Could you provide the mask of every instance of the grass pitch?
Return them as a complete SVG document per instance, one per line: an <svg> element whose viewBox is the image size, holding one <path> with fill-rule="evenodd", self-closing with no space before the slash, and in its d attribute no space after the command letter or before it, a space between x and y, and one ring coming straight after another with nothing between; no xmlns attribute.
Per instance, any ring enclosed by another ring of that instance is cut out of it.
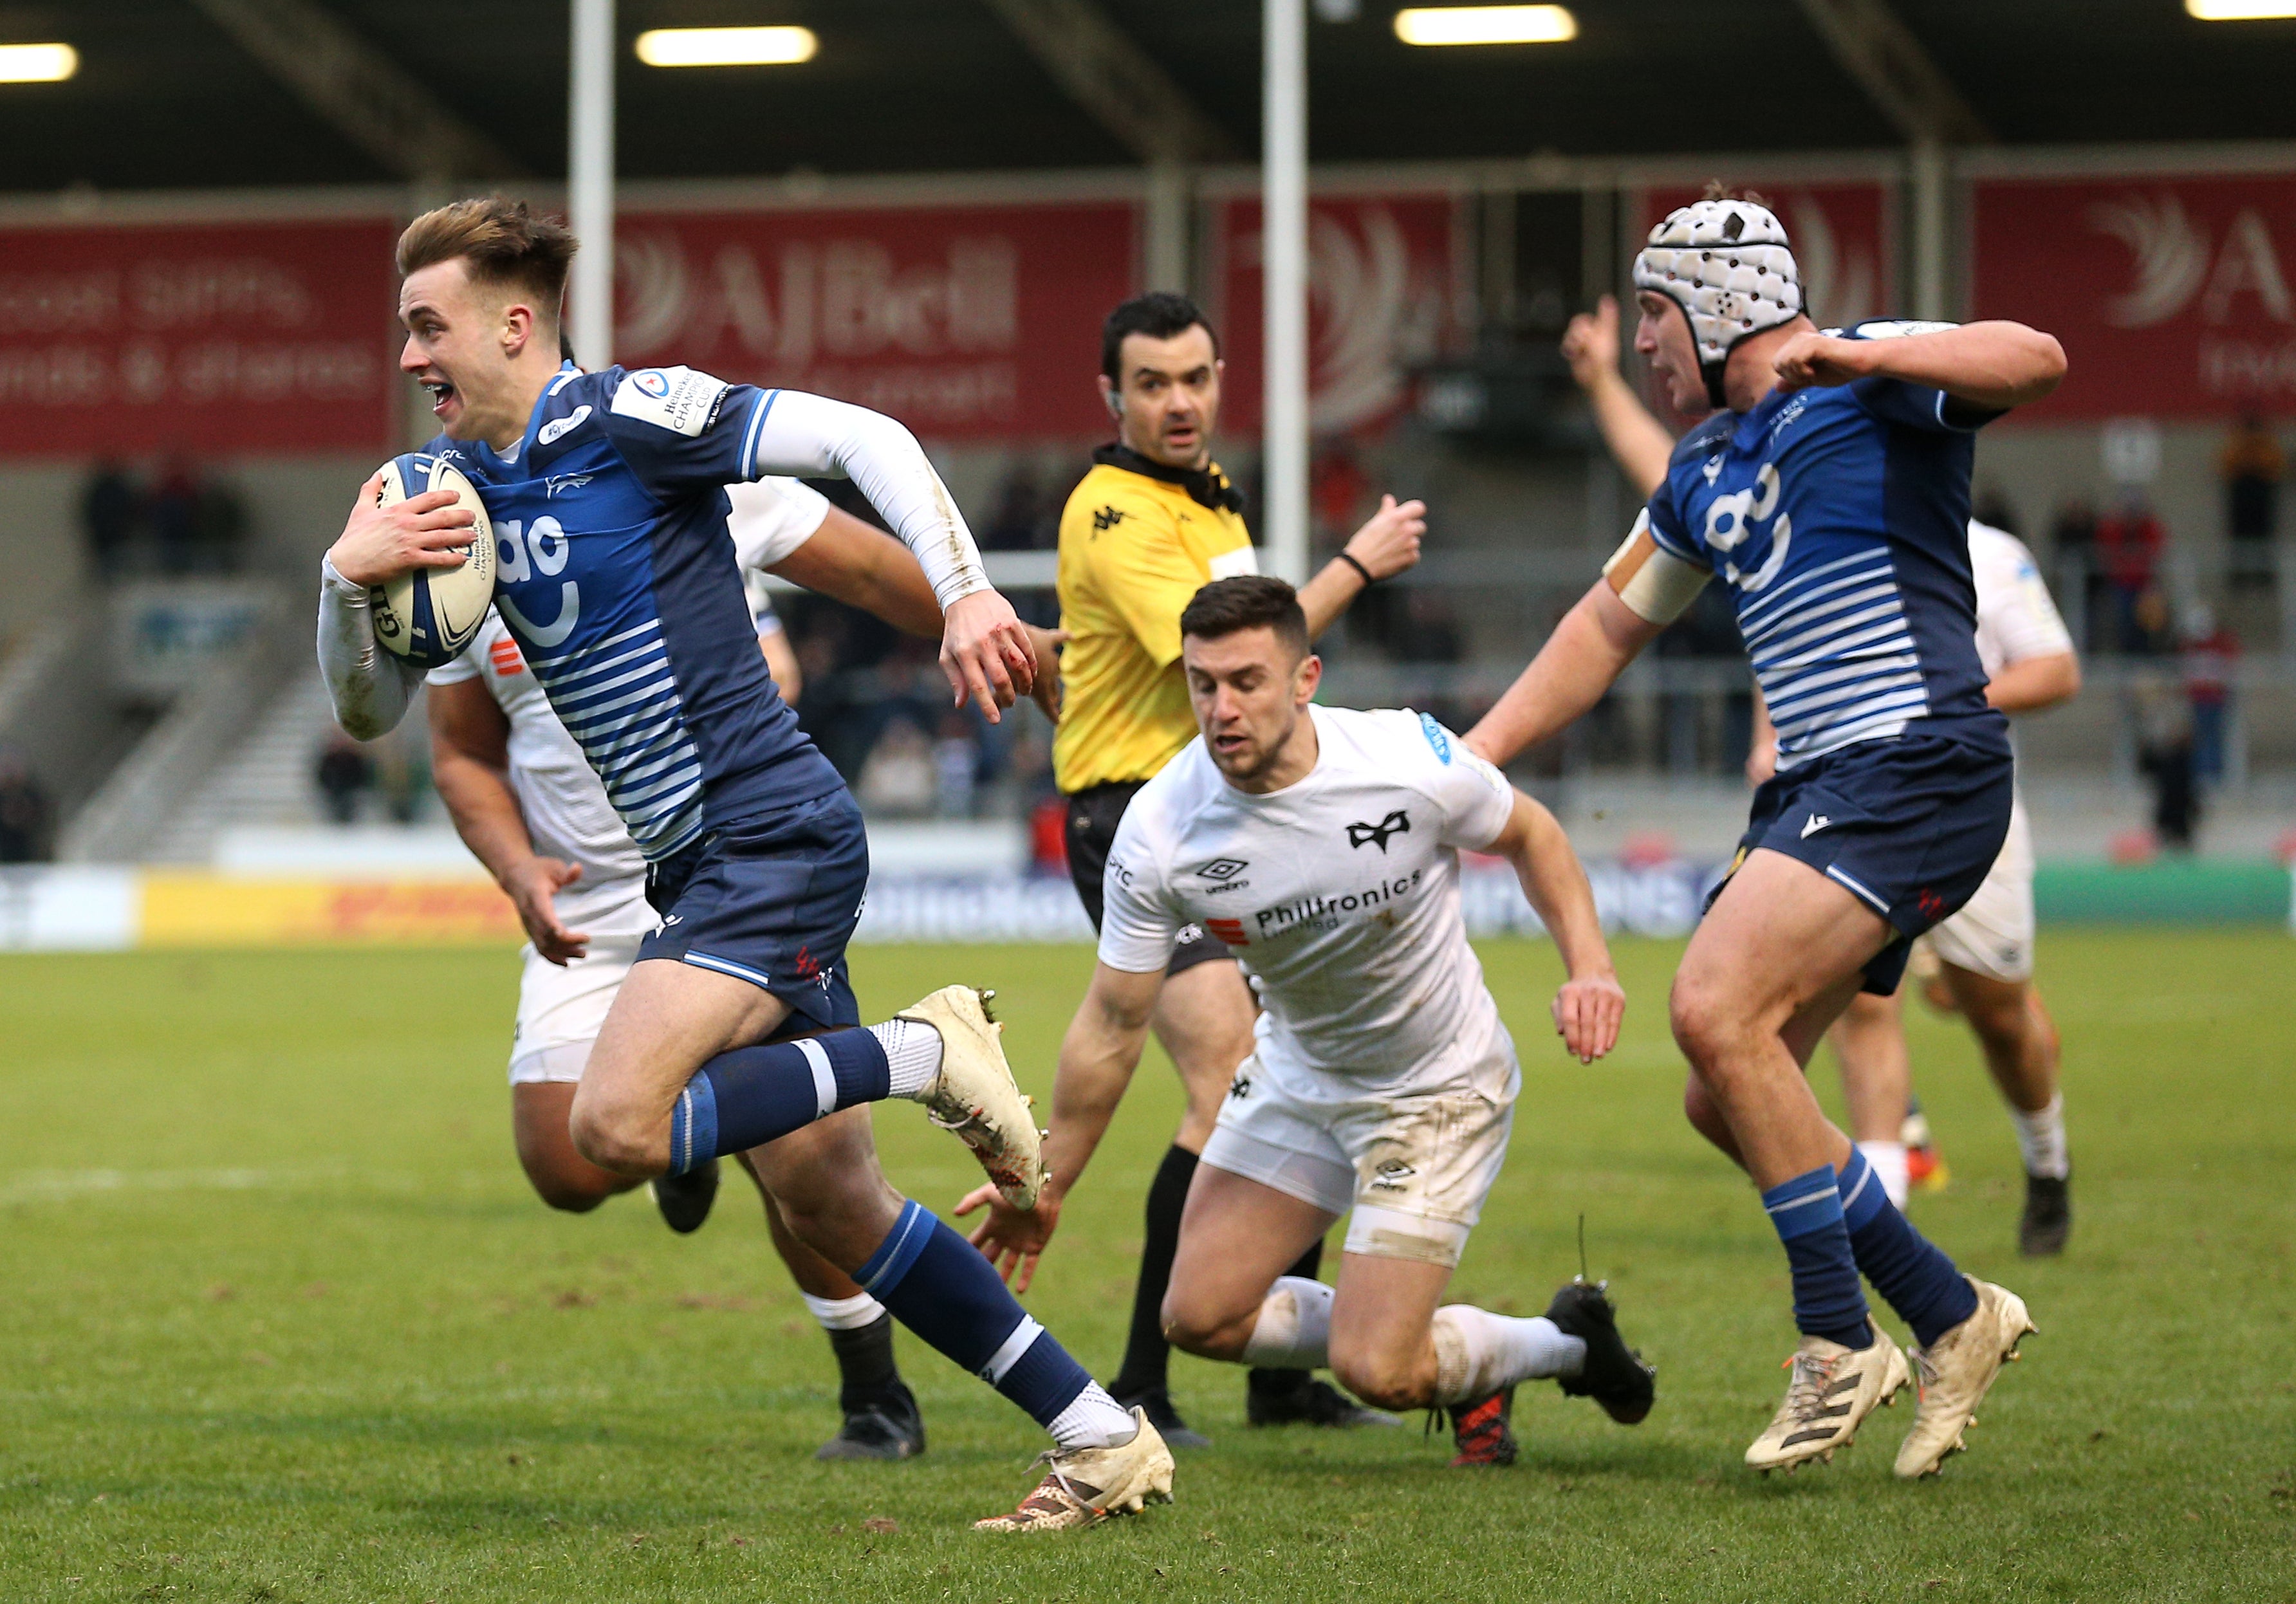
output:
<svg viewBox="0 0 2296 1604"><path fill-rule="evenodd" d="M1792 1337L1784 1261L1748 1188L1682 1124L1662 1000L1677 947L1626 944L1628 1027L1620 1052L1591 1070L1564 1060L1542 1019L1554 958L1543 944L1487 946L1484 960L1527 1061L1510 1165L1455 1285L1458 1297L1530 1313L1575 1270L1578 1215L1630 1335L1660 1366L1659 1407L1631 1431L1538 1384L1517 1404L1524 1461L1508 1472L1451 1473L1440 1435L1247 1431L1238 1372L1176 1359L1179 1401L1217 1445L1181 1461L1177 1505L1079 1537L994 1542L964 1528L1023 1492L1040 1437L1016 1411L904 1335L900 1356L927 1413L931 1453L907 1466L820 1466L808 1456L835 1425L831 1355L768 1251L751 1197L733 1179L704 1232L675 1240L640 1193L580 1219L551 1214L528 1193L511 1154L502 1068L516 968L508 952L7 957L0 978L0 1599L261 1600L1325 1599L2296 1600L2296 1215L2284 935L2050 934L2041 977L2066 1036L2078 1224L2069 1257L2035 1265L2015 1258L2016 1150L1964 1034L1915 1012L1915 1072L1954 1175L1915 1215L1968 1267L2020 1289L2041 1326L1940 1483L1896 1485L1888 1466L1911 1411L1883 1412L1834 1466L1761 1481L1738 1458L1778 1399ZM1030 1305L1101 1376L1119 1359L1145 1188L1177 1110L1172 1077L1152 1060L1065 1223ZM1041 1091L1090 957L1083 948L863 949L857 975L871 1017L952 978L996 985L1022 1081ZM898 1104L877 1120L889 1170L927 1204L946 1209L976 1177L958 1147Z"/></svg>

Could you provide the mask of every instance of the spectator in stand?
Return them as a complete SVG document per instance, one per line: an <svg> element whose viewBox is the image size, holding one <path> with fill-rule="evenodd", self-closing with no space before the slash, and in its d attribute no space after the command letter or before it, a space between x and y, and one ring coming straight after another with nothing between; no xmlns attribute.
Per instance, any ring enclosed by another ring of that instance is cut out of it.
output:
<svg viewBox="0 0 2296 1604"><path fill-rule="evenodd" d="M149 513L161 571L171 575L191 572L196 564L199 484L188 462L179 455L168 457L152 494Z"/></svg>
<svg viewBox="0 0 2296 1604"><path fill-rule="evenodd" d="M90 557L97 575L107 580L119 577L127 567L143 511L140 493L127 468L115 460L99 461L81 495L80 516Z"/></svg>
<svg viewBox="0 0 2296 1604"><path fill-rule="evenodd" d="M964 711L944 710L932 751L935 777L935 813L943 819L964 819L972 817L982 765L982 748L972 721Z"/></svg>
<svg viewBox="0 0 2296 1604"><path fill-rule="evenodd" d="M332 731L316 765L315 779L327 815L338 826L349 826L357 822L361 795L372 787L374 778L373 764L365 749L339 731Z"/></svg>
<svg viewBox="0 0 2296 1604"><path fill-rule="evenodd" d="M2188 707L2165 695L2147 696L2143 710L2138 767L2152 783L2154 793L2152 824L2161 847L2184 854L2192 851L2201 808L2194 783L2193 724Z"/></svg>
<svg viewBox="0 0 2296 1604"><path fill-rule="evenodd" d="M2079 646L2086 651L2111 651L2113 642L2109 585L2099 570L2095 549L2097 518L2091 504L2077 498L2060 505L2051 528L2051 550L2060 604L2076 609L2067 618Z"/></svg>
<svg viewBox="0 0 2296 1604"><path fill-rule="evenodd" d="M12 748L0 748L0 864L40 862L50 856L49 828L50 812L46 797L22 755Z"/></svg>
<svg viewBox="0 0 2296 1604"><path fill-rule="evenodd" d="M2185 690L2191 713L2193 778L2200 788L2212 788L2221 782L2225 770L2226 734L2229 716L2233 674L2243 648L2237 635L2218 622L2212 609L2197 602L2186 610L2183 626L2182 662Z"/></svg>
<svg viewBox="0 0 2296 1604"><path fill-rule="evenodd" d="M191 530L193 565L198 571L224 574L237 573L242 566L242 544L248 521L244 503L237 489L226 482L211 479L197 487L193 502Z"/></svg>
<svg viewBox="0 0 2296 1604"><path fill-rule="evenodd" d="M2161 525L2139 492L2133 489L2095 525L2095 552L2112 592L2117 650L2126 652L2142 652L2149 649L2137 618L2139 600L2157 588L2157 569L2166 537Z"/></svg>
<svg viewBox="0 0 2296 1604"><path fill-rule="evenodd" d="M2219 471L2225 487L2227 528L2231 542L2231 573L2237 577L2267 577L2274 571L2272 544L2277 533L2277 492L2286 466L2284 452L2259 413L2243 413L2226 441L2219 458Z"/></svg>
<svg viewBox="0 0 2296 1604"><path fill-rule="evenodd" d="M1004 478L997 495L996 509L979 531L978 542L981 550L1029 551L1051 544L1045 539L1046 530L1056 528L1048 515L1045 501L1030 468L1023 463L1013 468Z"/></svg>

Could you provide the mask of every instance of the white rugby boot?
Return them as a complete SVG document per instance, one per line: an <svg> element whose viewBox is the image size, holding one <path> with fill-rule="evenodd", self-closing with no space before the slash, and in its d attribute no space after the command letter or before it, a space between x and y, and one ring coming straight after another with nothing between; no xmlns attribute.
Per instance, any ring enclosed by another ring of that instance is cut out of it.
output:
<svg viewBox="0 0 2296 1604"><path fill-rule="evenodd" d="M1965 1449L1964 1431L1977 1424L1975 1411L2007 1361L2018 1358L2017 1346L2025 1335L2038 1333L2021 1299L2002 1287L1966 1276L1980 1299L1977 1310L1926 1348L1909 1347L1920 1372L1920 1399L1914 1424L1897 1456L1894 1471L1900 1477L1915 1478L1938 1473L1945 1459Z"/></svg>
<svg viewBox="0 0 2296 1604"><path fill-rule="evenodd" d="M941 1039L939 1071L912 1099L925 1106L933 1123L958 1135L971 1149L1005 1201L1018 1210L1034 1207L1044 1179L1039 1132L1030 1110L1031 1100L1020 1092L1000 1045L1002 1026L993 1020L987 1005L995 994L952 985L931 994L896 1017L931 1026Z"/></svg>
<svg viewBox="0 0 2296 1604"><path fill-rule="evenodd" d="M1864 1350L1853 1350L1823 1338L1805 1335L1787 1364L1792 1372L1786 1395L1769 1426L1745 1452L1746 1465L1766 1474L1774 1469L1793 1469L1812 1458L1830 1461L1836 1451L1850 1444L1865 1418L1877 1406L1889 1405L1912 1379L1905 1355L1869 1315L1874 1341Z"/></svg>
<svg viewBox="0 0 2296 1604"><path fill-rule="evenodd" d="M975 1531L1003 1533L1054 1532L1089 1526L1115 1516L1140 1512L1146 1503L1171 1503L1174 1458L1141 1408L1130 1412L1138 1430L1128 1444L1111 1448L1054 1450L1038 1456L1048 1470L1037 1486L1010 1513L975 1521Z"/></svg>

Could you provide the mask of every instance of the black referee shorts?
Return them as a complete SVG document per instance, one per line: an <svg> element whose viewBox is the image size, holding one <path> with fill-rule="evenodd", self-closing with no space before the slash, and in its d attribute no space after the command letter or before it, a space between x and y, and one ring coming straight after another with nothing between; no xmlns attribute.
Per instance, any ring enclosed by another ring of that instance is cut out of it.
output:
<svg viewBox="0 0 2296 1604"><path fill-rule="evenodd" d="M1070 795L1066 799L1066 854L1072 881L1096 932L1103 919L1103 878L1110 852L1124 812L1145 782L1108 782ZM1183 927L1167 970L1168 978L1202 962L1233 960L1226 946L1192 923Z"/></svg>

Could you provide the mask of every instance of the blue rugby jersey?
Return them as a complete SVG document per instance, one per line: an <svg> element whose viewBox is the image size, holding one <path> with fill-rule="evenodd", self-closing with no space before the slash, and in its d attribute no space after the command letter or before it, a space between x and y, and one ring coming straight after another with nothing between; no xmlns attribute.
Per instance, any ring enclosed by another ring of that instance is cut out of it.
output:
<svg viewBox="0 0 2296 1604"><path fill-rule="evenodd" d="M1710 569L1729 586L1750 659L1777 732L1780 770L1854 742L1898 735L1914 724L2006 750L2006 722L1985 702L1986 675L1974 645L1975 593L1967 541L1975 430L1994 415L1956 402L1938 389L1873 377L1841 387L1771 393L1746 414L1721 411L1684 437L1644 513L1652 540L1670 553ZM1866 322L1846 332L1850 339L1885 338L1941 325Z"/></svg>
<svg viewBox="0 0 2296 1604"><path fill-rule="evenodd" d="M586 373L568 364L545 389L517 447L505 457L484 443L439 438L427 448L452 459L475 484L497 537L496 609L561 720L580 746L627 830L650 862L664 859L721 823L832 793L843 782L806 736L773 683L759 651L727 524L726 483L754 479L757 436L777 392L729 385L684 367Z"/></svg>

